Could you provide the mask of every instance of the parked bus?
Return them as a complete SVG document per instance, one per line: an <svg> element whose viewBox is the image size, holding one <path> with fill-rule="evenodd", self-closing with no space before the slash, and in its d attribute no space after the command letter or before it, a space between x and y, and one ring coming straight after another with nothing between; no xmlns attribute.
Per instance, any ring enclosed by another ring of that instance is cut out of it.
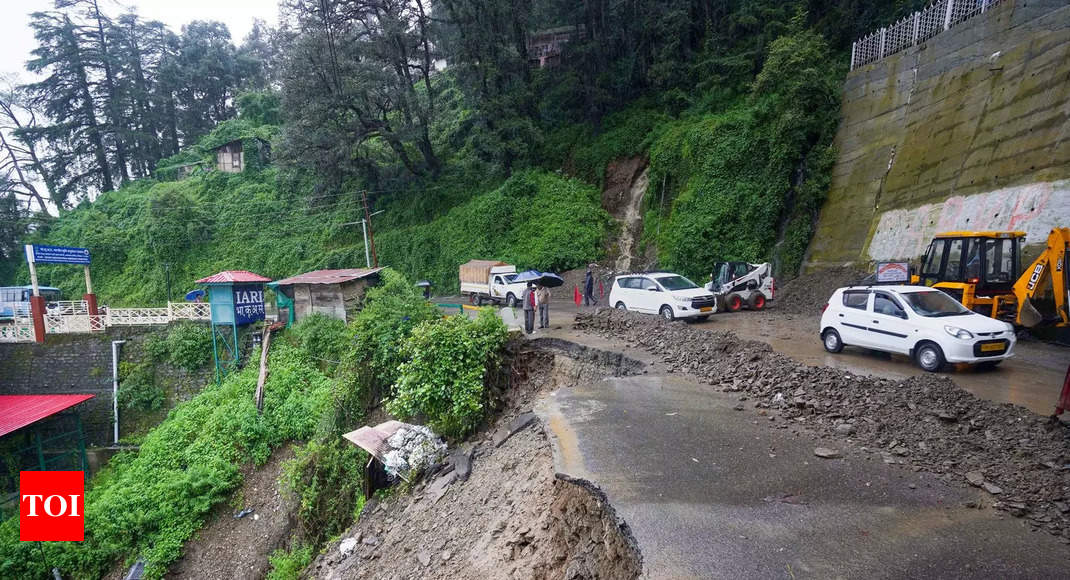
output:
<svg viewBox="0 0 1070 580"><path fill-rule="evenodd" d="M17 316L30 316L30 298L33 292L32 286L9 286L0 288L0 320L13 318ZM57 288L51 287L39 287L39 292L46 302L58 301L62 299L61 291Z"/></svg>

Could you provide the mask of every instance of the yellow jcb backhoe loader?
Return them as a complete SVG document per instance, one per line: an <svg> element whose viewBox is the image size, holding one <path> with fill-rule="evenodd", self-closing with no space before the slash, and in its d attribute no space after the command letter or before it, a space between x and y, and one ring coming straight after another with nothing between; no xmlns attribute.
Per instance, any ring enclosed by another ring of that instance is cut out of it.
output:
<svg viewBox="0 0 1070 580"><path fill-rule="evenodd" d="M1027 327L1042 325L1070 326L1070 274L1067 262L1070 249L1070 227L1051 230L1044 250L1020 276L1021 245L1026 233L1018 231L948 232L935 235L922 259L919 273L912 276L912 283L940 288L962 302L966 307L979 313Z"/></svg>

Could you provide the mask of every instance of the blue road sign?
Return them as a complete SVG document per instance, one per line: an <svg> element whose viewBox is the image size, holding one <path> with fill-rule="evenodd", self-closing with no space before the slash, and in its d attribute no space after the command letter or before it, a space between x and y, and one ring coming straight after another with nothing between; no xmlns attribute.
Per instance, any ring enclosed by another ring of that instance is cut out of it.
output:
<svg viewBox="0 0 1070 580"><path fill-rule="evenodd" d="M28 262L39 263L51 263L90 265L90 253L88 248L42 245L25 245L27 258Z"/></svg>

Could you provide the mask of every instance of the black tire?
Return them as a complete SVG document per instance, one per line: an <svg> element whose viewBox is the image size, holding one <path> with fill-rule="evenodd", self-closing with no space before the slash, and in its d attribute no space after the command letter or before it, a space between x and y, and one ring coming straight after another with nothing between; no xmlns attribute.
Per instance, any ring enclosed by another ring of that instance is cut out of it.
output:
<svg viewBox="0 0 1070 580"><path fill-rule="evenodd" d="M946 362L942 350L937 344L930 342L924 342L915 350L915 359L919 367L928 372L938 372L943 369Z"/></svg>
<svg viewBox="0 0 1070 580"><path fill-rule="evenodd" d="M506 300L506 306L511 308L517 306L518 300L513 293L508 293Z"/></svg>
<svg viewBox="0 0 1070 580"><path fill-rule="evenodd" d="M624 311L628 311L626 306L622 301L618 301L615 306L616 309Z"/></svg>
<svg viewBox="0 0 1070 580"><path fill-rule="evenodd" d="M673 311L671 307L667 305L663 305L659 311L659 313L664 320L671 321L675 319Z"/></svg>
<svg viewBox="0 0 1070 580"><path fill-rule="evenodd" d="M476 306L482 306L484 302L484 298L481 294L476 297Z"/></svg>
<svg viewBox="0 0 1070 580"><path fill-rule="evenodd" d="M725 299L725 307L728 312L737 312L742 309L744 302L740 295L732 293L728 295Z"/></svg>
<svg viewBox="0 0 1070 580"><path fill-rule="evenodd" d="M839 334L835 329L829 328L822 333L822 340L825 350L831 353L838 353L843 350L844 344Z"/></svg>
<svg viewBox="0 0 1070 580"><path fill-rule="evenodd" d="M748 301L748 307L752 310L759 311L764 309L766 305L766 299L763 293L759 292L753 292Z"/></svg>

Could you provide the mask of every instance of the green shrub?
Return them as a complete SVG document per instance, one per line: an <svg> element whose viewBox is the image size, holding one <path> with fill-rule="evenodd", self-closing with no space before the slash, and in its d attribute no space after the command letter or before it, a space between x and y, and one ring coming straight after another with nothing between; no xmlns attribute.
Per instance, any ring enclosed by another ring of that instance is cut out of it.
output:
<svg viewBox="0 0 1070 580"><path fill-rule="evenodd" d="M310 353L283 340L272 347L263 413L258 415L253 398L259 370L255 359L244 369L227 377L221 385L210 384L196 397L173 408L166 420L146 435L137 453L119 453L88 487L85 498L85 542L19 543L17 518L0 523L0 578L50 578L53 565L65 576L83 578L104 576L120 560L142 557L147 561L146 573L149 578L161 577L169 564L180 556L183 544L200 528L214 505L226 499L241 483L240 465L247 462L264 463L273 449L287 441L310 438L327 414L331 404L331 380L316 367Z"/></svg>
<svg viewBox="0 0 1070 580"><path fill-rule="evenodd" d="M321 313L315 313L304 318L293 328L292 337L303 350L310 353L328 373L332 373L348 350L350 342L344 321L329 317Z"/></svg>
<svg viewBox="0 0 1070 580"><path fill-rule="evenodd" d="M366 292L364 308L357 315L352 325L353 347L347 358L348 368L358 365L369 365L382 385L390 385L395 382L400 364L405 360L399 347L416 326L439 316L438 311L424 299L420 290L403 275L389 268L380 272L380 283Z"/></svg>
<svg viewBox="0 0 1070 580"><path fill-rule="evenodd" d="M155 384L155 374L151 363L136 364L124 361L119 364L119 403L125 408L146 411L155 411L161 408L165 399L165 392Z"/></svg>
<svg viewBox="0 0 1070 580"><path fill-rule="evenodd" d="M298 580L301 572L312 560L314 553L311 546L306 545L296 547L289 551L277 549L268 557L272 568L266 576L266 580Z"/></svg>
<svg viewBox="0 0 1070 580"><path fill-rule="evenodd" d="M212 361L212 344L211 329L208 324L192 322L181 322L172 326L167 336L166 343L168 354L168 361L172 366L184 369L191 372L198 370Z"/></svg>
<svg viewBox="0 0 1070 580"><path fill-rule="evenodd" d="M417 326L402 348L402 354L409 359L400 366L400 376L396 386L396 397L387 404L388 411L397 416L422 418L437 433L450 437L459 438L472 431L483 419L486 406L484 378L488 368L498 364L501 349L507 338L508 330L492 309L484 309L474 322L463 316L453 316L440 321L430 321Z"/></svg>
<svg viewBox="0 0 1070 580"><path fill-rule="evenodd" d="M337 435L315 439L297 450L297 456L285 465L284 485L298 500L296 537L311 546L319 546L330 538L339 534L351 525L359 506L363 505L364 466L368 459L367 454L351 443Z"/></svg>

